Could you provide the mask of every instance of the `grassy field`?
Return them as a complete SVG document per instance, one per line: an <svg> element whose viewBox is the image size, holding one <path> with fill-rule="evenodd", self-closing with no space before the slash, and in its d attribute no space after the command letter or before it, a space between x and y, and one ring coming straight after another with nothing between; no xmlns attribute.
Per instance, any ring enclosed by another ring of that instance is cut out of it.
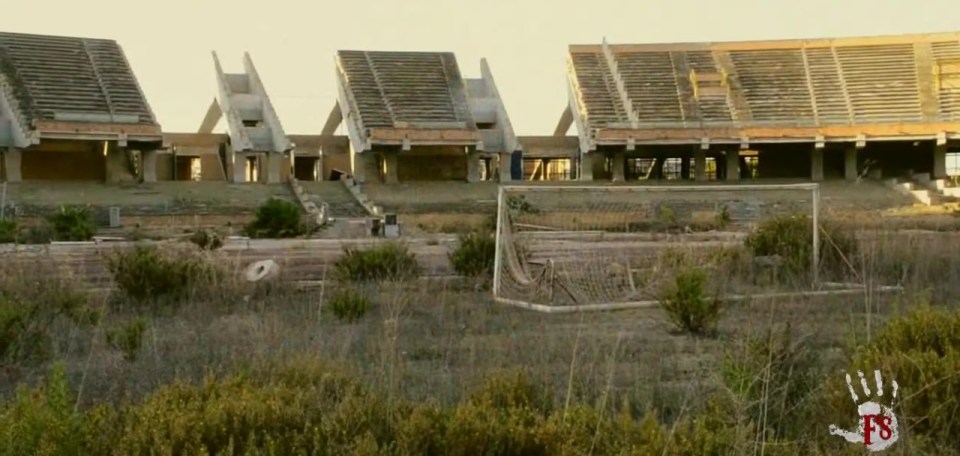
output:
<svg viewBox="0 0 960 456"><path fill-rule="evenodd" d="M855 410L843 383L843 374L861 367L901 376L901 440L889 454L958 454L953 434L960 383L954 377L959 348L960 325L929 329L940 355L928 358L923 340L907 343L877 366L871 350L897 337L883 334L890 323L927 304L954 312L960 291L960 244L955 233L861 231L853 278L867 287L860 295L724 303L715 333L701 337L678 331L660 309L548 316L492 303L490 292L468 280L460 282L385 281L363 284L335 284L299 291L287 286L256 290L228 279L168 301L148 305L121 294L83 296L71 277L57 273L56 259L6 264L0 282L3 364L0 392L7 401L0 410L0 450L26 454L134 454L338 454L861 454L864 448L828 434L829 424L855 429ZM373 306L356 321L343 321L331 311L332 297L345 288L360 290ZM310 393L340 375L357 384L365 393ZM902 283L903 293L877 294L873 286ZM926 373L921 376L895 360L908 358ZM56 389L56 366L62 366L64 392ZM41 385L34 393L16 392L18 385ZM88 318L76 309L93 309L99 318ZM11 311L16 303L30 312Z"/></svg>

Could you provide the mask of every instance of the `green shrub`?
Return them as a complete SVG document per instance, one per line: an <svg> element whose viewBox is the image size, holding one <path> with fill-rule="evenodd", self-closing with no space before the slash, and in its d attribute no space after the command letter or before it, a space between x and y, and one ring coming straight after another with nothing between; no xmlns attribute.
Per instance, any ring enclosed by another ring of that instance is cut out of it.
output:
<svg viewBox="0 0 960 456"><path fill-rule="evenodd" d="M0 410L0 454L9 455L78 455L85 454L84 449L87 433L83 425L83 414L75 409L75 398L68 385L64 365L56 364L44 384L34 389L19 388L13 401Z"/></svg>
<svg viewBox="0 0 960 456"><path fill-rule="evenodd" d="M361 292L353 289L344 289L338 291L329 298L327 302L327 307L335 317L342 321L351 322L355 322L362 318L369 310L371 306L370 300Z"/></svg>
<svg viewBox="0 0 960 456"><path fill-rule="evenodd" d="M96 233L97 229L89 208L77 206L61 206L59 211L48 218L48 222L51 226L55 240L72 242L85 241L91 240Z"/></svg>
<svg viewBox="0 0 960 456"><path fill-rule="evenodd" d="M671 323L675 325L678 330L697 335L709 334L715 329L720 317L721 302L717 297L709 296L707 291L708 277L704 271L694 268L688 268L677 273L672 284L668 285L661 295L660 304Z"/></svg>
<svg viewBox="0 0 960 456"><path fill-rule="evenodd" d="M271 198L256 209L255 218L245 229L247 236L254 238L271 238L275 239L296 237L306 233L306 228L302 218L301 209L296 203L276 198Z"/></svg>
<svg viewBox="0 0 960 456"><path fill-rule="evenodd" d="M745 245L753 256L779 256L784 260L780 270L791 276L801 276L810 272L813 250L811 218L805 215L793 215L776 217L763 223L745 239ZM822 270L845 274L849 269L846 262L851 261L858 248L858 243L853 235L836 225L821 222L820 249L820 266Z"/></svg>
<svg viewBox="0 0 960 456"><path fill-rule="evenodd" d="M223 246L223 240L218 233L212 230L204 229L200 229L193 233L189 238L190 242L202 249L211 251L216 250Z"/></svg>
<svg viewBox="0 0 960 456"><path fill-rule="evenodd" d="M146 302L166 299L181 300L193 295L205 287L213 287L224 275L202 255L193 252L171 251L160 251L156 246L138 245L132 249L118 250L106 258L107 267L119 289L128 297L137 302Z"/></svg>
<svg viewBox="0 0 960 456"><path fill-rule="evenodd" d="M370 282L404 280L417 278L421 274L422 268L415 256L406 245L394 242L386 242L363 250L346 246L343 255L334 262L335 273L338 279L346 281L359 282Z"/></svg>
<svg viewBox="0 0 960 456"><path fill-rule="evenodd" d="M812 398L819 387L822 375L818 349L811 344L809 338L798 338L788 322L779 333L769 329L766 333L750 335L745 341L727 349L721 367L721 378L747 419L756 423L764 423L765 430L773 437L789 440L800 439L802 435L812 432L806 425L813 422L811 414L817 412Z"/></svg>
<svg viewBox="0 0 960 456"><path fill-rule="evenodd" d="M936 443L960 452L956 437L960 431L960 421L956 418L960 405L960 311L934 308L926 305L921 305L905 316L890 321L876 334L871 342L856 353L849 373L856 379L856 370L866 373L869 384L873 387L873 370L880 370L883 377L885 392L883 403L890 401L890 385L895 379L901 387L894 405L901 429L908 429L912 440ZM849 415L853 405L842 376L836 376L831 386L833 409L836 415L844 414Z"/></svg>
<svg viewBox="0 0 960 456"><path fill-rule="evenodd" d="M96 323L99 315L88 306L87 296L70 283L58 280L43 271L0 271L0 371L4 367L33 366L49 360L53 352L51 335L61 322L69 322L75 325L84 326Z"/></svg>
<svg viewBox="0 0 960 456"><path fill-rule="evenodd" d="M20 227L15 221L7 219L0 219L0 244L7 243L15 243L19 242L20 236Z"/></svg>
<svg viewBox="0 0 960 456"><path fill-rule="evenodd" d="M474 232L459 236L459 242L457 248L448 254L449 259L454 269L458 274L469 277L488 276L493 274L494 263L496 251L496 243L495 238L492 234Z"/></svg>
<svg viewBox="0 0 960 456"><path fill-rule="evenodd" d="M137 360L142 343L143 334L147 328L147 322L142 318L137 318L125 324L112 328L106 332L106 341L111 348L122 353L126 361L131 362Z"/></svg>

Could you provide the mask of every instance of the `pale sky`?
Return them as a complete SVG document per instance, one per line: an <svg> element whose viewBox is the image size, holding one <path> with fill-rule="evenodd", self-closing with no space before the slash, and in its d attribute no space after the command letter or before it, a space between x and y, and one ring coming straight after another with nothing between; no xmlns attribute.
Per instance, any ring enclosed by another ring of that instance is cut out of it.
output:
<svg viewBox="0 0 960 456"><path fill-rule="evenodd" d="M217 89L211 51L217 51L226 72L241 72L243 51L249 51L288 134L318 134L336 98L334 55L338 49L445 51L455 52L464 77L479 77L479 58L487 58L516 132L522 135L551 135L566 101L565 77L567 44L599 43L605 36L610 43L642 43L807 38L957 31L957 0L539 0L492 0L467 2L452 0L345 0L341 1L245 0L174 0L152 1L122 0L2 0L3 31L115 39L121 44L165 132L195 132Z"/></svg>

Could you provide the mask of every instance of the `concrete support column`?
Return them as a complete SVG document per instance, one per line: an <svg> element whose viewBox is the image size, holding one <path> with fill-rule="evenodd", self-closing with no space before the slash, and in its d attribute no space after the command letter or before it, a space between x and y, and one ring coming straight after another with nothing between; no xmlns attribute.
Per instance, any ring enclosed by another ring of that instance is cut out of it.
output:
<svg viewBox="0 0 960 456"><path fill-rule="evenodd" d="M858 165L858 149L855 147L849 147L844 150L844 172L845 180L850 181L856 181L858 174L857 163Z"/></svg>
<svg viewBox="0 0 960 456"><path fill-rule="evenodd" d="M944 145L935 145L933 161L933 172L932 179L942 179L947 177L946 163L947 145L943 144Z"/></svg>
<svg viewBox="0 0 960 456"><path fill-rule="evenodd" d="M3 152L2 154L4 162L3 167L5 171L5 180L8 182L20 182L22 179L22 172L21 168L22 158L22 150L15 148L10 148Z"/></svg>
<svg viewBox="0 0 960 456"><path fill-rule="evenodd" d="M142 178L144 183L153 183L157 182L157 176L156 172L157 162L157 150L146 150L141 152L142 162Z"/></svg>
<svg viewBox="0 0 960 456"><path fill-rule="evenodd" d="M246 182L246 177L247 157L245 154L233 152L233 160L232 179L233 183L242 183Z"/></svg>
<svg viewBox="0 0 960 456"><path fill-rule="evenodd" d="M479 182L481 177L481 162L479 153L472 147L467 150L467 182L472 183Z"/></svg>
<svg viewBox="0 0 960 456"><path fill-rule="evenodd" d="M265 152L267 169L265 182L269 184L274 184L281 183L281 168L285 158L282 154L274 152Z"/></svg>
<svg viewBox="0 0 960 456"><path fill-rule="evenodd" d="M509 182L512 180L511 169L512 153L499 153L498 156L498 173L500 182Z"/></svg>
<svg viewBox="0 0 960 456"><path fill-rule="evenodd" d="M621 182L625 181L626 152L623 150L620 150L613 152L612 157L611 169L613 182Z"/></svg>
<svg viewBox="0 0 960 456"><path fill-rule="evenodd" d="M818 148L814 146L811 150L811 172L810 176L812 181L819 182L823 180L824 174L824 148Z"/></svg>
<svg viewBox="0 0 960 456"><path fill-rule="evenodd" d="M739 150L733 149L725 151L726 164L725 169L725 179L728 181L740 181L740 175Z"/></svg>
<svg viewBox="0 0 960 456"><path fill-rule="evenodd" d="M366 175L365 168L365 160L367 157L351 148L350 154L351 162L350 164L351 168L350 173L356 183L361 184L365 182Z"/></svg>
<svg viewBox="0 0 960 456"><path fill-rule="evenodd" d="M117 147L112 144L108 147L105 158L106 176L107 182L112 183L128 182L135 181L136 177L132 173L130 167L130 160L128 152L125 148Z"/></svg>
<svg viewBox="0 0 960 456"><path fill-rule="evenodd" d="M587 152L581 152L579 160L579 180L584 181L593 181L593 170L595 154Z"/></svg>
<svg viewBox="0 0 960 456"><path fill-rule="evenodd" d="M393 151L388 151L383 153L384 167L384 182L387 184L394 184L398 183L398 172L399 152Z"/></svg>
<svg viewBox="0 0 960 456"><path fill-rule="evenodd" d="M694 152L694 158L695 180L699 182L703 182L707 180L706 169L706 151L698 146Z"/></svg>
<svg viewBox="0 0 960 456"><path fill-rule="evenodd" d="M690 180L690 168L691 162L689 157L682 157L681 160L681 179L686 180Z"/></svg>

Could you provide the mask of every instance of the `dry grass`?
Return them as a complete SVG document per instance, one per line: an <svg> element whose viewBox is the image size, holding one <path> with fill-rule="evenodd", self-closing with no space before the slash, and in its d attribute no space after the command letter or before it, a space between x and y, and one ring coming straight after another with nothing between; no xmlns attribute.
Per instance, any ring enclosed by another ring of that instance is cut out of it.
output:
<svg viewBox="0 0 960 456"><path fill-rule="evenodd" d="M886 319L899 314L921 299L951 305L960 293L960 246L953 233L905 233L873 231L865 234L860 256L850 259L861 282L873 287L896 276L905 287L904 295L859 295L728 304L715 338L698 338L676 334L658 309L570 315L545 315L492 304L489 293L433 283L380 284L374 291L374 310L355 324L343 323L324 311L324 299L331 290L296 291L285 289L272 295L235 298L235 302L191 302L165 314L147 314L148 326L139 358L130 363L103 342L102 331L141 315L141 311L116 309L95 301L105 314L99 325L88 329L71 328L53 333L56 358L66 360L70 380L79 391L83 405L137 399L176 379L196 380L211 372L224 372L270 360L312 357L335 361L352 367L364 381L396 396L421 401L455 402L489 376L505 369L522 369L551 386L558 403L621 403L626 399L638 409L656 407L666 421L702 408L707 392L724 390L720 379L724 359L732 347L751 336L790 325L796 337L809 341L825 373L845 372L854 349L869 340ZM23 370L16 380L34 381L48 365ZM0 383L4 395L11 394L14 381Z"/></svg>

